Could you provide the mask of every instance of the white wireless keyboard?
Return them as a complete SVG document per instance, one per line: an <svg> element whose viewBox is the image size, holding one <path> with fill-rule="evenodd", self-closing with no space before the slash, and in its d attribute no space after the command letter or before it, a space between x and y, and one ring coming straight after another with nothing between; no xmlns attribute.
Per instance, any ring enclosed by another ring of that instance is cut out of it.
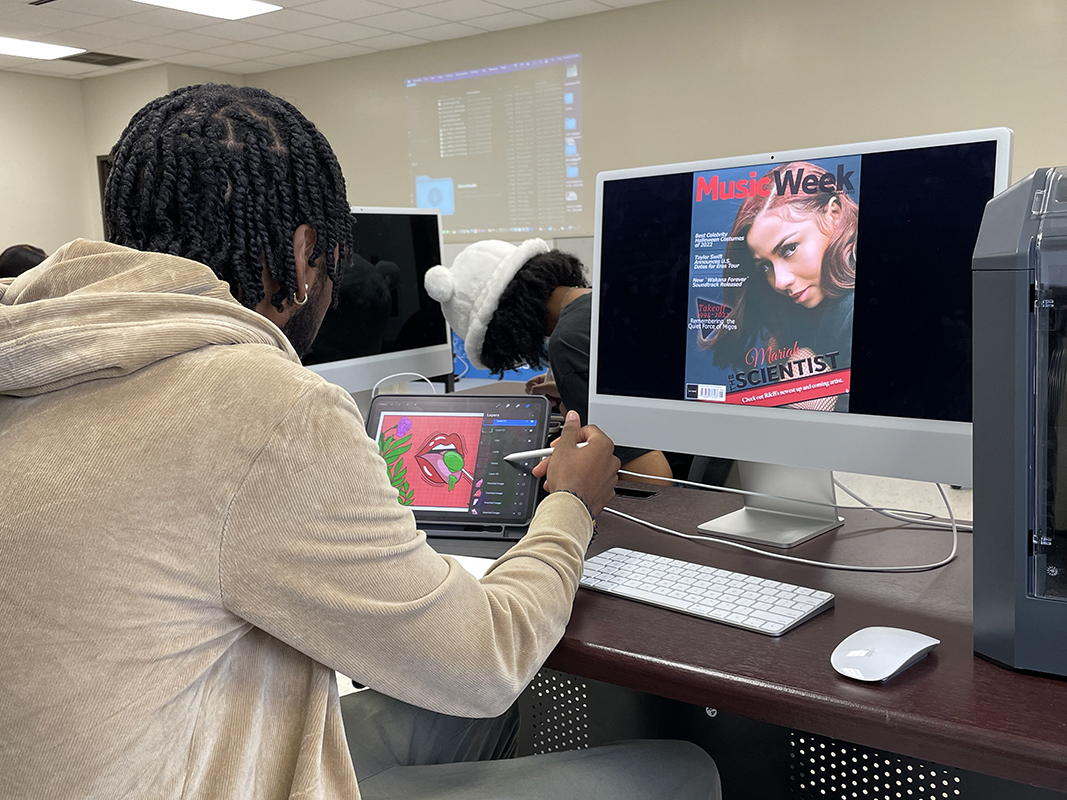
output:
<svg viewBox="0 0 1067 800"><path fill-rule="evenodd" d="M761 633L778 636L831 607L835 596L827 592L623 548L612 548L587 560L581 586Z"/></svg>

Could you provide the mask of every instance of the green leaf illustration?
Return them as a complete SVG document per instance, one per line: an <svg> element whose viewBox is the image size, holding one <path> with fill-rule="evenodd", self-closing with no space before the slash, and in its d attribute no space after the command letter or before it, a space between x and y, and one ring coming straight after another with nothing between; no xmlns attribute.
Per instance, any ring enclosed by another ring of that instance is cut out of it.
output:
<svg viewBox="0 0 1067 800"><path fill-rule="evenodd" d="M385 446L382 452L384 455L398 448L403 446L405 451L410 448L410 440L411 436L409 433L408 435L398 439L394 439L391 437L385 442Z"/></svg>

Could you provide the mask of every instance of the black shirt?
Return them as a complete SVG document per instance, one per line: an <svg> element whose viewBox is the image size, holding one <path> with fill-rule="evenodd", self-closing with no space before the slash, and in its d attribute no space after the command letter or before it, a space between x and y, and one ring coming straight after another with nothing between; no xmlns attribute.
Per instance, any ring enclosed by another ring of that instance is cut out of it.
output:
<svg viewBox="0 0 1067 800"><path fill-rule="evenodd" d="M548 351L551 370L563 404L567 410L578 411L582 425L597 421L588 419L590 340L592 293L586 293L569 302L561 310L558 322L549 338ZM631 447L616 446L614 453L624 465L650 451Z"/></svg>

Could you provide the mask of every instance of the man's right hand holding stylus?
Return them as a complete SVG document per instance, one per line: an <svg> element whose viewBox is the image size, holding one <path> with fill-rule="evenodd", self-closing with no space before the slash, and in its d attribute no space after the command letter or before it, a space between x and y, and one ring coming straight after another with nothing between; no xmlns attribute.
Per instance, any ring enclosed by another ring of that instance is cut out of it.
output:
<svg viewBox="0 0 1067 800"><path fill-rule="evenodd" d="M581 426L577 411L568 411L559 439L553 443L554 451L552 456L541 461L532 471L539 478L545 477L545 489L550 492L563 490L573 492L584 501L595 517L614 497L621 462L613 455L614 444L610 438L594 425ZM586 446L580 449L577 445L581 442L586 442Z"/></svg>

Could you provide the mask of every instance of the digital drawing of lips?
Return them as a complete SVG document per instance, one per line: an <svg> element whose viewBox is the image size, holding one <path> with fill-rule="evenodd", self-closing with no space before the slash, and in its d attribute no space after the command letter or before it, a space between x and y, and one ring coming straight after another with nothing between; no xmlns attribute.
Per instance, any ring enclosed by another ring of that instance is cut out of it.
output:
<svg viewBox="0 0 1067 800"><path fill-rule="evenodd" d="M453 491L460 477L464 475L469 478L470 474L465 469L465 447L461 438L455 433L437 433L430 436L415 455L415 460L423 476L430 484L447 485L448 491Z"/></svg>

